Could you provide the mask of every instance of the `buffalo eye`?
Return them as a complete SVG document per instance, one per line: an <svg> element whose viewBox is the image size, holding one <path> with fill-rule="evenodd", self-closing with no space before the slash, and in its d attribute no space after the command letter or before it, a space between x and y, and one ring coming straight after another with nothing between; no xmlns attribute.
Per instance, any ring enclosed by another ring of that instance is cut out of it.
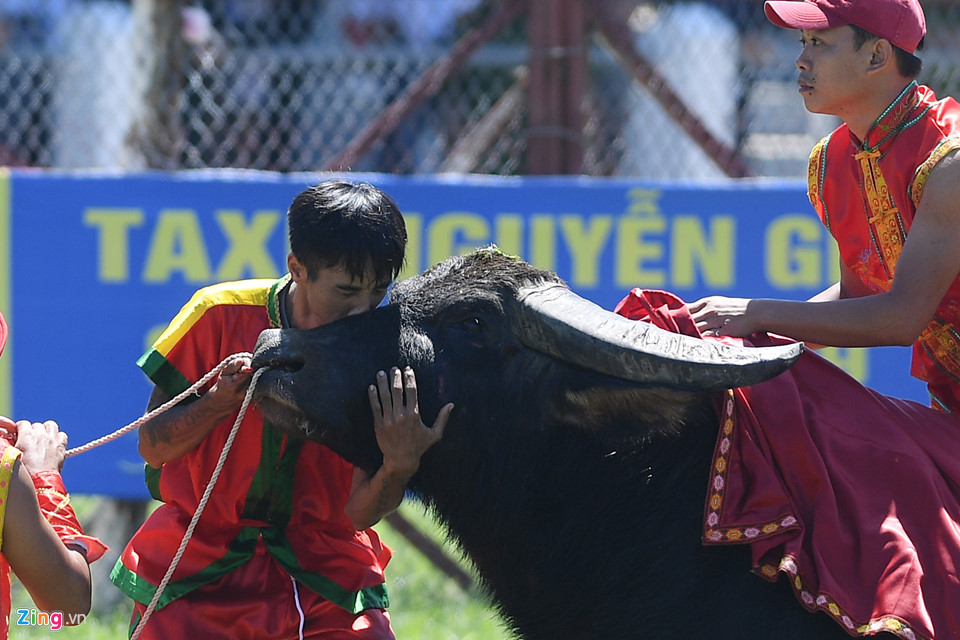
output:
<svg viewBox="0 0 960 640"><path fill-rule="evenodd" d="M484 330L484 324L478 317L472 317L462 321L459 326L466 332L472 334L478 334Z"/></svg>

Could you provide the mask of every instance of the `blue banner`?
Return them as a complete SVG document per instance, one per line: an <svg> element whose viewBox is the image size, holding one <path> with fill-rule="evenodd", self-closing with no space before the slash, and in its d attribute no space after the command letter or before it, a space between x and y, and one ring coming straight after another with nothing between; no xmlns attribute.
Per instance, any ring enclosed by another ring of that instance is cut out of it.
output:
<svg viewBox="0 0 960 640"><path fill-rule="evenodd" d="M69 434L72 448L134 422L143 412L152 387L134 363L196 289L213 282L283 274L287 249L285 211L297 192L331 175L216 172L113 174L13 171L0 178L0 306L11 326L11 340L0 362L0 413L19 419L56 419ZM577 292L610 310L634 286L670 290L689 302L709 294L806 299L838 279L836 246L814 215L801 182L653 183L619 179L558 178L414 177L352 174L349 179L370 181L394 197L406 216L410 241L404 278L448 256L491 243L536 265L556 271ZM64 471L72 491L146 498L135 433L70 459ZM830 350L829 356L867 385L887 394L928 403L924 385L908 376L909 348Z"/></svg>

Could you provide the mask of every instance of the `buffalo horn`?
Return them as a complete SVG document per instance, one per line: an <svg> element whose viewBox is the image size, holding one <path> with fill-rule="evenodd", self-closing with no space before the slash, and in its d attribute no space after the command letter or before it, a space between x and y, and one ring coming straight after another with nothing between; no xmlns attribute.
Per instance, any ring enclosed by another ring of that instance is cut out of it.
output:
<svg viewBox="0 0 960 640"><path fill-rule="evenodd" d="M694 389L721 389L752 385L774 377L785 370L798 359L803 349L801 342L758 348L740 347L669 332L646 322L630 320L600 307L562 286L547 285L522 290L518 296L520 340L528 347L556 358L604 374L642 383Z"/></svg>

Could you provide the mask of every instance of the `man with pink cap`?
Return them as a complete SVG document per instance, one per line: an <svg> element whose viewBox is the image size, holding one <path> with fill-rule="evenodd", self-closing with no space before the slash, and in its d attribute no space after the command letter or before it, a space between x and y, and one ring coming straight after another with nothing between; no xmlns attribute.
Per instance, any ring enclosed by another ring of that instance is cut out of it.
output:
<svg viewBox="0 0 960 640"><path fill-rule="evenodd" d="M796 61L799 91L809 112L837 115L844 123L819 143L811 154L808 175L809 198L823 223L839 243L841 280L807 302L761 299L704 298L689 305L701 332L744 337L759 330L777 333L815 345L850 347L913 345L912 375L926 382L933 407L948 412L960 411L960 159L960 105L950 97L939 101L930 88L916 83L922 64L915 54L922 47L927 25L918 0L772 0L765 3L766 16L775 25L800 31L802 50Z"/></svg>
<svg viewBox="0 0 960 640"><path fill-rule="evenodd" d="M64 462L67 438L53 421L38 423L23 420L17 422L0 415L0 547L0 639L8 636L11 608L11 568L37 605L49 617L53 628L66 623L81 621L90 608L91 586L88 564L102 556L107 549L99 540L84 534L74 512L59 472ZM8 326L0 313L0 354L2 354L8 335Z"/></svg>

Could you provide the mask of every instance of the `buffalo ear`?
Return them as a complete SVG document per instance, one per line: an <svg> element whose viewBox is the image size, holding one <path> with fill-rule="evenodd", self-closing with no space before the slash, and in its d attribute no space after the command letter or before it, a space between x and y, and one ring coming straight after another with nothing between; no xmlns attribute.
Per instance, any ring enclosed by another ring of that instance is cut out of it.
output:
<svg viewBox="0 0 960 640"><path fill-rule="evenodd" d="M570 427L590 432L606 441L633 440L661 433L676 433L688 422L691 416L713 411L711 402L712 394L661 387L645 387L626 385L619 387L597 386L568 391L556 409L555 415L560 422Z"/></svg>

